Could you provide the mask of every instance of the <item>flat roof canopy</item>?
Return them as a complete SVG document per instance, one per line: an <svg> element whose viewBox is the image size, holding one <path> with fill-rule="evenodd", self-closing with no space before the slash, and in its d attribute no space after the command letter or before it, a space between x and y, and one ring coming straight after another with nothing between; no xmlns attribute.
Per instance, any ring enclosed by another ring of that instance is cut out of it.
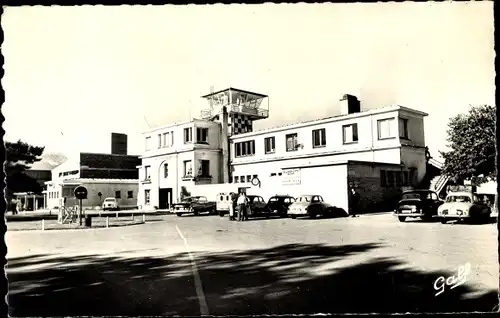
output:
<svg viewBox="0 0 500 318"><path fill-rule="evenodd" d="M232 91L233 92L242 93L250 95L255 98L265 98L269 96L267 95L248 91L230 87L231 88L229 88L215 92L202 96L200 97L205 98L211 97L211 96L220 94L220 93Z"/></svg>

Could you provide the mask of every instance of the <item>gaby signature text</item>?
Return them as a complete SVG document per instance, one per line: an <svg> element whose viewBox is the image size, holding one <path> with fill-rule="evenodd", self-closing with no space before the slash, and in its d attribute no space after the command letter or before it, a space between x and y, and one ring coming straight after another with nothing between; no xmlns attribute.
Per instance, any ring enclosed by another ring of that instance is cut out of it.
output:
<svg viewBox="0 0 500 318"><path fill-rule="evenodd" d="M459 267L457 275L449 276L451 277L446 278L442 276L437 279L434 284L434 288L437 292L435 296L442 294L445 290L445 286L450 286L450 289L453 289L465 283L467 279L467 276L470 272L471 266L469 262L464 265Z"/></svg>

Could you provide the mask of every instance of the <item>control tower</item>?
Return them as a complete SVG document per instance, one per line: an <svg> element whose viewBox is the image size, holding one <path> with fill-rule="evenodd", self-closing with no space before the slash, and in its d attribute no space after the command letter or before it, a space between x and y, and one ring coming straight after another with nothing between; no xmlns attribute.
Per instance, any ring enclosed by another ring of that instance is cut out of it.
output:
<svg viewBox="0 0 500 318"><path fill-rule="evenodd" d="M227 108L228 120L227 124L229 129L228 134L229 136L253 131L253 121L268 118L269 114L269 99L267 95L260 94L234 88L228 88L223 90L211 93L201 97L208 100L210 108L201 111L201 117L206 120L223 121L223 106ZM265 98L267 102L263 103Z"/></svg>

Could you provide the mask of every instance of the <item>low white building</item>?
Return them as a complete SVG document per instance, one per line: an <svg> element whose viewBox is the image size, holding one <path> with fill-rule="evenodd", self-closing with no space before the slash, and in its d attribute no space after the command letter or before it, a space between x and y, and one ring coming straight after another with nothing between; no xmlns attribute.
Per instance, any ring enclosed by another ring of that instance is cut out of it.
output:
<svg viewBox="0 0 500 318"><path fill-rule="evenodd" d="M138 172L136 166L141 163L139 156L127 155L127 136L122 134L112 134L111 141L111 153L89 153L79 152L67 154L67 160L53 169L51 181L45 182L46 187L47 208L52 209L64 206L75 205L74 190L80 184L88 189L88 198L82 201L83 206L88 208L101 206L104 199L109 197L116 198L120 207L124 209L137 207L138 185Z"/></svg>
<svg viewBox="0 0 500 318"><path fill-rule="evenodd" d="M348 205L348 187L354 187L361 194L366 206L380 210L383 202L395 202L404 187L417 186L426 174L426 157L424 131L424 112L400 106L388 107L361 112L359 101L354 96L345 95L340 104L341 113L337 116L260 131L253 131L253 121L267 118L269 109L261 107L265 95L230 88L226 90L204 96L211 102L211 108L203 113L203 119L159 128L145 134L146 150L142 157L140 172L139 202L160 207L180 199L181 186L193 195L207 195L209 200L214 200L214 187L206 184L226 184L220 190L246 188L250 192L261 195L266 199L275 194L287 194L296 196L302 194L320 194L330 203L345 209ZM160 199L162 191L168 199ZM173 138L170 144L165 138Z"/></svg>

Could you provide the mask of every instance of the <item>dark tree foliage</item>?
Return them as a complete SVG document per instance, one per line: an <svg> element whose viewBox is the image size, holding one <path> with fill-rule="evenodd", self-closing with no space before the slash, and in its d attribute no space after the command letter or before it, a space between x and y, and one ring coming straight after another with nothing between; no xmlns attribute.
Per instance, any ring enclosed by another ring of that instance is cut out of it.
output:
<svg viewBox="0 0 500 318"><path fill-rule="evenodd" d="M42 186L37 181L26 174L25 171L29 169L31 164L41 160L41 156L44 150L44 147L32 146L20 140L14 143L10 142L5 142L5 168L7 183L7 197L9 200L14 192L33 192L38 194L42 192Z"/></svg>
<svg viewBox="0 0 500 318"><path fill-rule="evenodd" d="M485 105L471 108L467 114L460 114L450 119L448 126L448 139L450 151L441 153L445 161L444 164L443 173L447 175L458 182L470 179L474 184L480 184L490 179L496 180L496 171L495 158L496 152L495 147L496 143L495 126L496 115L494 106Z"/></svg>

